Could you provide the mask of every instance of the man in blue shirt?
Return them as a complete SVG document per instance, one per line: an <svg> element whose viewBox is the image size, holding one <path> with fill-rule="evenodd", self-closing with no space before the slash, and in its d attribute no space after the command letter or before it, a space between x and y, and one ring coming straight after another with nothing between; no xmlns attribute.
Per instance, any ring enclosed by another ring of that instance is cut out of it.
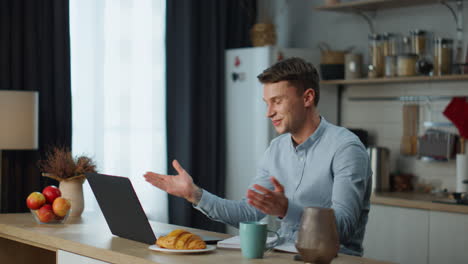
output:
<svg viewBox="0 0 468 264"><path fill-rule="evenodd" d="M287 240L294 241L297 235L303 208L312 206L330 208L334 209L341 247L339 252L354 255L363 255L362 244L370 206L371 180L371 172L368 154L357 136L348 130L329 123L319 115L317 107L319 100L319 76L314 66L298 58L291 58L279 62L264 71L258 78L263 85L263 99L267 106L267 116L271 121L280 136L272 140L264 155L252 184L243 200L237 201L223 199L204 190L195 185L190 176L175 159L172 164L179 174L172 176L148 172L144 176L148 182L170 194L184 198L210 218L238 227L241 221L258 221L266 215L276 216L281 220L280 235Z"/></svg>

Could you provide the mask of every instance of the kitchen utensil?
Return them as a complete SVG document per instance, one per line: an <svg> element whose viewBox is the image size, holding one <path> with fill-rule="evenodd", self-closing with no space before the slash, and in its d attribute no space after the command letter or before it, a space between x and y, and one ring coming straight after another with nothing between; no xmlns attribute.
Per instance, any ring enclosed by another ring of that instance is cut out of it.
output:
<svg viewBox="0 0 468 264"><path fill-rule="evenodd" d="M430 73L433 69L433 64L428 60L424 58L422 58L417 61L417 69L418 73L425 75L429 75Z"/></svg>
<svg viewBox="0 0 468 264"><path fill-rule="evenodd" d="M403 173L398 173L400 174L392 174L390 177L391 187L391 191L399 192L412 191L414 188L413 184L414 176L415 175Z"/></svg>
<svg viewBox="0 0 468 264"><path fill-rule="evenodd" d="M320 67L321 79L326 80L340 80L344 79L345 73L344 64L320 64Z"/></svg>
<svg viewBox="0 0 468 264"><path fill-rule="evenodd" d="M465 59L465 64L466 66L464 68L463 73L468 73L468 46L467 44Z"/></svg>
<svg viewBox="0 0 468 264"><path fill-rule="evenodd" d="M427 32L423 30L417 30L412 30L410 31L411 41L412 53L417 55L420 57L424 56L426 49Z"/></svg>
<svg viewBox="0 0 468 264"><path fill-rule="evenodd" d="M385 77L395 77L397 74L397 56L385 56Z"/></svg>
<svg viewBox="0 0 468 264"><path fill-rule="evenodd" d="M382 77L384 73L384 53L383 36L379 34L370 34L368 38L369 40L369 54L370 64L374 66L376 75L378 77Z"/></svg>
<svg viewBox="0 0 468 264"><path fill-rule="evenodd" d="M457 136L451 133L434 129L430 129L425 132L425 134L418 138L418 157L427 157L432 159L445 161L453 158L455 154L456 150L456 144Z"/></svg>
<svg viewBox="0 0 468 264"><path fill-rule="evenodd" d="M468 205L468 196L466 192L454 192L449 195L449 198L451 199L437 200L433 200L432 202L447 204L466 205ZM467 183L468 185L468 180L464 183Z"/></svg>
<svg viewBox="0 0 468 264"><path fill-rule="evenodd" d="M263 258L264 252L277 246L280 240L279 234L277 232L268 230L266 223L256 222L241 222L239 227L239 231L241 243L241 251L244 258L252 259ZM267 239L267 233L270 232L276 234L276 239L274 242L267 245L266 243Z"/></svg>
<svg viewBox="0 0 468 264"><path fill-rule="evenodd" d="M397 34L391 33L384 33L383 36L383 55L386 56L395 56L399 53L398 50L399 47L398 42L399 37Z"/></svg>
<svg viewBox="0 0 468 264"><path fill-rule="evenodd" d="M468 185L464 184L464 180L468 180L468 155L466 154L457 154L456 157L456 191L459 192L468 192Z"/></svg>
<svg viewBox="0 0 468 264"><path fill-rule="evenodd" d="M417 147L418 139L417 139L419 123L419 105L415 104L404 104L402 112L403 116L403 130L400 148L400 153L403 155L417 155Z"/></svg>
<svg viewBox="0 0 468 264"><path fill-rule="evenodd" d="M345 55L345 79L356 79L361 78L362 70L362 55L360 54L353 53L349 53Z"/></svg>
<svg viewBox="0 0 468 264"><path fill-rule="evenodd" d="M321 52L321 64L344 64L345 62L345 56L346 52L345 51L333 50L326 50Z"/></svg>
<svg viewBox="0 0 468 264"><path fill-rule="evenodd" d="M412 76L416 75L416 72L418 57L416 54L403 54L397 56L397 75L400 76Z"/></svg>
<svg viewBox="0 0 468 264"><path fill-rule="evenodd" d="M329 44L328 44L324 42L319 42L318 46L321 51L321 59L320 63L323 64L344 64L345 62L345 56L346 54L351 52L354 48L354 46L351 46L344 50L332 50Z"/></svg>
<svg viewBox="0 0 468 264"><path fill-rule="evenodd" d="M468 63L455 63L457 64L453 64L454 69L454 73L457 74L468 74Z"/></svg>
<svg viewBox="0 0 468 264"><path fill-rule="evenodd" d="M370 158L370 162L372 171L373 172L372 177L372 188L373 192L388 191L390 190L390 149L383 147L369 147L367 150Z"/></svg>
<svg viewBox="0 0 468 264"><path fill-rule="evenodd" d="M453 46L453 39L437 38L434 41L434 75L444 75L452 73L452 66Z"/></svg>
<svg viewBox="0 0 468 264"><path fill-rule="evenodd" d="M297 240L295 245L305 263L329 264L334 257L336 257L339 249L339 243L335 217L333 209L329 208L310 207L306 207L303 212Z"/></svg>

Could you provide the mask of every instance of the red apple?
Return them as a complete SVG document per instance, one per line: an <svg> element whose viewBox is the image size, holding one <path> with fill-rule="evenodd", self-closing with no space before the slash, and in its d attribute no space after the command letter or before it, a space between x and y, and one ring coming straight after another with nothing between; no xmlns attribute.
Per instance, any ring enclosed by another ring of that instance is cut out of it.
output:
<svg viewBox="0 0 468 264"><path fill-rule="evenodd" d="M42 193L38 192L32 192L27 198L26 203L28 208L34 210L36 210L40 208L46 203L46 199L44 195Z"/></svg>
<svg viewBox="0 0 468 264"><path fill-rule="evenodd" d="M53 212L52 206L49 204L45 204L37 211L37 215L40 221L44 223L47 223L56 218Z"/></svg>
<svg viewBox="0 0 468 264"><path fill-rule="evenodd" d="M45 197L48 204L52 204L53 202L56 198L61 196L61 194L60 189L55 186L51 185L46 187L45 187L42 192L42 193Z"/></svg>
<svg viewBox="0 0 468 264"><path fill-rule="evenodd" d="M70 201L64 198L60 197L59 197L55 199L52 205L53 211L59 218L62 218L66 216L71 207L71 205Z"/></svg>

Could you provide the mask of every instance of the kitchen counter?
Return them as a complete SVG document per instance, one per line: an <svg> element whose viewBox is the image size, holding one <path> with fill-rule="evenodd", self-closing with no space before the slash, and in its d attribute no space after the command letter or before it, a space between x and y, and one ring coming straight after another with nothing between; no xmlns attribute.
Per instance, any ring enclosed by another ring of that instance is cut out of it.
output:
<svg viewBox="0 0 468 264"><path fill-rule="evenodd" d="M6 260L10 263L29 263L33 258L35 263L55 263L57 250L62 250L74 254L111 263L173 263L177 264L196 263L286 263L302 263L293 260L294 254L284 253L275 251L266 254L264 259L249 260L242 258L240 250L224 249L217 249L212 253L183 255L159 253L148 249L148 245L114 236L110 232L102 214L85 214L80 218L71 218L63 225L37 225L29 213L23 214L0 214L0 259ZM335 264L385 264L386 262L339 254L331 263ZM162 232L181 227L155 222L151 222L154 232ZM230 235L188 228L184 229L223 239L230 237ZM32 254L29 260L24 260L28 254Z"/></svg>
<svg viewBox="0 0 468 264"><path fill-rule="evenodd" d="M466 205L449 204L433 202L434 200L447 202L454 201L447 198L440 197L430 194L419 193L409 192L381 192L375 193L371 196L371 203L375 204L393 206L426 210L435 211L458 213L468 214L468 206Z"/></svg>

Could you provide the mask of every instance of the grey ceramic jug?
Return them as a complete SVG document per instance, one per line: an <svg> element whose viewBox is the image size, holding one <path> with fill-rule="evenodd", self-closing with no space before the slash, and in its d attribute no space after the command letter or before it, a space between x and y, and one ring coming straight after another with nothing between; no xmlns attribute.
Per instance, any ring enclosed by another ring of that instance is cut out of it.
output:
<svg viewBox="0 0 468 264"><path fill-rule="evenodd" d="M339 248L339 240L335 217L333 209L329 208L309 207L304 208L304 209L296 243L296 247L302 258L305 263L329 264L335 256L336 258Z"/></svg>

